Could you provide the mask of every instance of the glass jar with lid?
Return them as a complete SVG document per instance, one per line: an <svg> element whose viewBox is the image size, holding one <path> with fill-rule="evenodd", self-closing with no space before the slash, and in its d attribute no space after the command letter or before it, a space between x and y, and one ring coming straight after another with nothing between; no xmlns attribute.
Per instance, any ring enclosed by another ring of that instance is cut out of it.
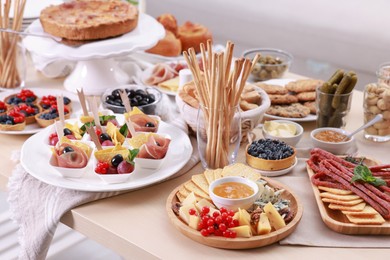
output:
<svg viewBox="0 0 390 260"><path fill-rule="evenodd" d="M378 80L378 83L383 83L389 85L390 85L390 62L385 62L380 65L378 71L376 72Z"/></svg>

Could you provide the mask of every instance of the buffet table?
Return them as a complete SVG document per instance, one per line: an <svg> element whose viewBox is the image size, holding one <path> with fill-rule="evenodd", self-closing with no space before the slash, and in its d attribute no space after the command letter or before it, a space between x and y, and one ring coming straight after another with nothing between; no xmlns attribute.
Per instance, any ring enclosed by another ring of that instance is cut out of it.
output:
<svg viewBox="0 0 390 260"><path fill-rule="evenodd" d="M165 210L166 200L171 191L184 182L191 178L191 175L200 173L204 170L199 162L194 168L187 173L179 177L156 185L109 198L96 201L77 207L66 213L60 221L66 225L96 241L127 259L198 259L202 258L223 259L229 258L250 259L257 259L261 257L280 259L288 257L294 259L300 257L325 259L330 255L337 259L365 259L379 257L387 253L386 249L363 248L317 247L275 244L265 247L247 250L226 250L209 247L193 241L180 233L171 223ZM0 171L0 188L6 190L8 180L16 164L10 158L13 151L18 151L29 135L10 135L0 134L0 156L2 160ZM389 150L389 143L373 143L365 140L360 132L356 137L356 144L360 155L367 156L386 163L390 163L388 154ZM356 91L354 94L352 107L346 129L351 130L358 128L363 122L363 114L362 107L363 93ZM35 87L62 88L63 79L47 79L34 71L29 71L27 87ZM288 179L294 178L303 182L309 182L305 167L305 159L300 157L298 166L290 173L284 176L274 177L279 181L288 183ZM302 122L305 132L297 148L310 148L309 132L315 127L315 122ZM245 159L242 145L239 155L238 161L244 163ZM299 195L301 191L293 186L289 187ZM287 74L287 78L298 77L297 75ZM308 197L313 195L312 190L307 190ZM260 131L257 131L257 137L261 137ZM318 233L313 236L321 236L324 234ZM308 213L304 211L304 215Z"/></svg>

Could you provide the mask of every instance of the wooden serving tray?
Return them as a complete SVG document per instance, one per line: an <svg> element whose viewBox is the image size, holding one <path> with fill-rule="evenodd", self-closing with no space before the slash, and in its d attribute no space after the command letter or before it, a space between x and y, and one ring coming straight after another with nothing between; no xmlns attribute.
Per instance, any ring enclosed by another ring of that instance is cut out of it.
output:
<svg viewBox="0 0 390 260"><path fill-rule="evenodd" d="M178 217L175 214L172 209L172 204L178 201L176 194L181 186L181 185L173 190L168 197L166 207L167 212L170 219L173 224L181 233L199 243L212 247L228 249L244 249L261 247L272 244L288 236L294 231L302 217L303 211L303 207L295 194L286 186L274 180L264 177L262 177L271 187L284 189L283 198L290 200L290 207L295 213L294 219L283 228L265 235L253 236L250 238L227 238L215 236L203 237L200 232L191 228Z"/></svg>
<svg viewBox="0 0 390 260"><path fill-rule="evenodd" d="M347 218L341 211L337 210L333 210L328 207L328 203L324 203L321 199L319 190L317 186L312 183L311 184L315 197L320 213L322 219L325 224L332 230L339 233L353 235L390 235L390 223L388 219L384 224L380 225L354 224L350 222ZM314 173L311 168L307 165L307 171L310 179Z"/></svg>

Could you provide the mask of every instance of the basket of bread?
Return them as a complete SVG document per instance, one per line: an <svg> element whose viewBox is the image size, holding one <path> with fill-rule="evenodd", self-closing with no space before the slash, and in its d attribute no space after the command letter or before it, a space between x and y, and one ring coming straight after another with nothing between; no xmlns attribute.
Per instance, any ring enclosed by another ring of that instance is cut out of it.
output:
<svg viewBox="0 0 390 260"><path fill-rule="evenodd" d="M247 133L253 129L262 119L266 111L270 106L270 99L264 90L252 84L247 83L241 95L241 99L239 104L241 112L242 132L243 136L242 141L245 141ZM199 106L199 102L194 82L191 81L183 86L178 92L176 96L176 101L181 115L192 130L196 132L197 122L197 115Z"/></svg>

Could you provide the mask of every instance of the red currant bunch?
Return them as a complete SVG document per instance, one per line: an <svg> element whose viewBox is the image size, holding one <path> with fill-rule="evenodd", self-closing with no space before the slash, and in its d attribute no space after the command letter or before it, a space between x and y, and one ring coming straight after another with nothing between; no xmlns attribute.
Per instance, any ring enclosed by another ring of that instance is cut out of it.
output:
<svg viewBox="0 0 390 260"><path fill-rule="evenodd" d="M228 229L231 228L239 226L239 221L237 219L233 219L234 214L235 214L233 210L228 210L222 206L219 212L215 211L210 215L210 208L206 206L201 209L200 215L200 221L198 225L198 229L203 236L208 236L213 234L216 236L221 236L229 238L234 238L238 235L235 231ZM196 215L196 209L190 209L189 212L190 215Z"/></svg>
<svg viewBox="0 0 390 260"><path fill-rule="evenodd" d="M106 174L108 172L109 166L110 166L108 162L99 162L96 167L95 170L96 173L102 174Z"/></svg>

